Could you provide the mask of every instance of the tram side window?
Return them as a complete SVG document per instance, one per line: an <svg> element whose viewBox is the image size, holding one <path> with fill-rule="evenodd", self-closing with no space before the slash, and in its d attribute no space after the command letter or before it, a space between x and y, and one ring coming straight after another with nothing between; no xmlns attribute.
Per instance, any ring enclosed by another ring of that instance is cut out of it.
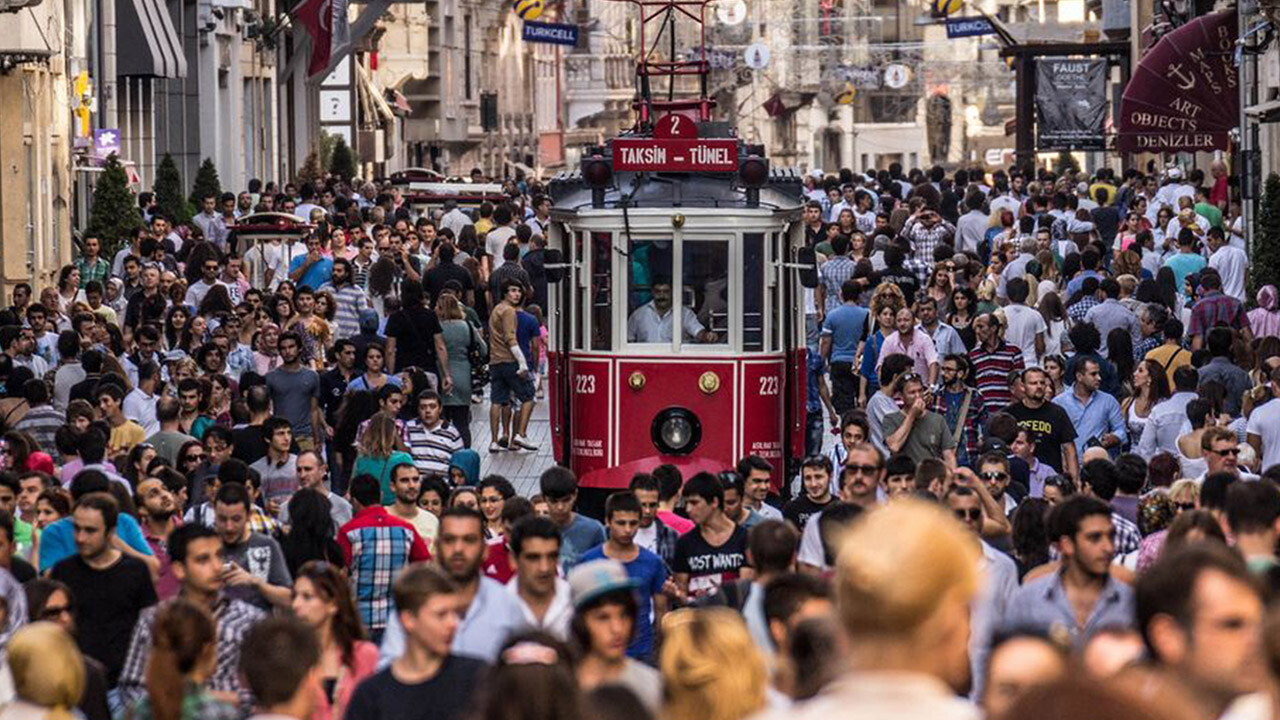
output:
<svg viewBox="0 0 1280 720"><path fill-rule="evenodd" d="M627 328L627 342L640 343L669 343L672 339L673 320L670 312L673 298L672 281L673 253L671 240L631 240L628 245Z"/></svg>
<svg viewBox="0 0 1280 720"><path fill-rule="evenodd" d="M591 286L590 293L591 315L591 350L612 351L612 287L611 283L612 271L612 238L610 233L592 233L591 238Z"/></svg>
<svg viewBox="0 0 1280 720"><path fill-rule="evenodd" d="M765 339L764 329L765 263L765 253L764 234L753 233L743 235L742 297L743 301L742 321L743 325L743 351L764 351Z"/></svg>
<svg viewBox="0 0 1280 720"><path fill-rule="evenodd" d="M721 241L686 240L683 244L682 262L683 270L681 297L683 329L685 342L724 344L728 342L730 319L728 261L729 243Z"/></svg>

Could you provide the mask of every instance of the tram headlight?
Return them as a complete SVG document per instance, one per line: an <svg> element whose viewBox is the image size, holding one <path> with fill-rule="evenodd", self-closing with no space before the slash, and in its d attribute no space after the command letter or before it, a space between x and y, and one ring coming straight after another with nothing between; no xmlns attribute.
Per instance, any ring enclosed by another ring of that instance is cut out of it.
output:
<svg viewBox="0 0 1280 720"><path fill-rule="evenodd" d="M684 408L674 407L663 410L655 416L651 426L651 439L661 453L671 455L683 455L691 453L701 441L701 424L696 415Z"/></svg>

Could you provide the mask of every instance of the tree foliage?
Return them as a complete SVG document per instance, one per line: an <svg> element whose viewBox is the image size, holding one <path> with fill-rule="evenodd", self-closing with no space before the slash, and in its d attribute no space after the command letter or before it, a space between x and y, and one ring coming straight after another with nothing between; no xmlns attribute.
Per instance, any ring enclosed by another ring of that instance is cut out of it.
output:
<svg viewBox="0 0 1280 720"><path fill-rule="evenodd" d="M184 194L184 186L179 168L171 155L165 152L157 169L155 183L153 188L157 204L157 211L167 217L175 224L186 224L190 222L192 212Z"/></svg>
<svg viewBox="0 0 1280 720"><path fill-rule="evenodd" d="M353 151L346 143L342 136L338 136L332 151L329 167L330 174L340 178L345 181L350 181L357 173L357 168Z"/></svg>
<svg viewBox="0 0 1280 720"><path fill-rule="evenodd" d="M206 157L199 168L194 183L190 199L191 206L198 211L201 206L202 199L210 195L217 196L222 192L218 175L212 159Z"/></svg>
<svg viewBox="0 0 1280 720"><path fill-rule="evenodd" d="M98 177L95 184L89 221L85 234L100 238L103 255L109 259L122 244L126 242L133 231L142 224L142 218L134 193L128 188L128 177L116 154L112 153L107 159L103 171Z"/></svg>
<svg viewBox="0 0 1280 720"><path fill-rule="evenodd" d="M1280 175L1272 172L1266 179L1254 227L1254 235L1250 259L1250 279L1253 292L1267 284L1280 286Z"/></svg>

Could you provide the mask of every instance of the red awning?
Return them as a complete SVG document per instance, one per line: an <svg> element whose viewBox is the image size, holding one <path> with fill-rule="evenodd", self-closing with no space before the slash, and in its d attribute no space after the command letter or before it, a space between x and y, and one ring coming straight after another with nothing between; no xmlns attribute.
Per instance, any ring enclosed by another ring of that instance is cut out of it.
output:
<svg viewBox="0 0 1280 720"><path fill-rule="evenodd" d="M1227 148L1229 132L1239 125L1239 100L1238 77L1234 63L1235 42L1238 34L1236 10L1232 9L1196 18L1164 36L1141 59L1122 96L1117 149L1123 152L1151 152L1202 151Z"/></svg>

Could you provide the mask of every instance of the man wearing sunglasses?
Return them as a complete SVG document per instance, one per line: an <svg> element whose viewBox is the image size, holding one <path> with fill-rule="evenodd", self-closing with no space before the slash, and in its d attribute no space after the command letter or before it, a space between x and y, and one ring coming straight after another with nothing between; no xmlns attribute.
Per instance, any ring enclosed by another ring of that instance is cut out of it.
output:
<svg viewBox="0 0 1280 720"><path fill-rule="evenodd" d="M877 490L886 478L885 458L875 445L868 443L857 443L850 448L841 471L840 501L867 509L875 507L879 503ZM806 572L821 573L828 569L820 525L821 511L809 518L803 532L797 557L800 568Z"/></svg>
<svg viewBox="0 0 1280 720"><path fill-rule="evenodd" d="M1009 556L980 539L986 514L982 498L974 488L956 485L947 492L945 503L954 516L979 539L982 556L979 562L980 575L983 579L981 591L971 610L971 632L969 641L972 677L974 681L972 697L980 696L992 640L999 621L1018 586L1016 565Z"/></svg>
<svg viewBox="0 0 1280 720"><path fill-rule="evenodd" d="M1243 480L1256 481L1259 477L1240 467L1238 462L1240 450L1237 434L1224 427L1212 427L1205 429L1201 439L1202 452L1207 466L1207 471L1196 480L1201 484L1209 475L1219 472L1228 472Z"/></svg>

